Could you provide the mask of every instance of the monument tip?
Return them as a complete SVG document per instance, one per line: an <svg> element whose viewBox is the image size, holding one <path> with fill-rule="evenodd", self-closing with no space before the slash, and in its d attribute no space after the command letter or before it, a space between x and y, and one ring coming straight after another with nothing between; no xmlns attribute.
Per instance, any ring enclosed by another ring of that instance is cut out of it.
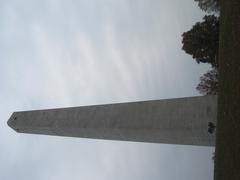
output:
<svg viewBox="0 0 240 180"><path fill-rule="evenodd" d="M16 122L17 118L15 114L16 113L13 113L7 122L8 126L12 128L13 129L18 132L16 125Z"/></svg>

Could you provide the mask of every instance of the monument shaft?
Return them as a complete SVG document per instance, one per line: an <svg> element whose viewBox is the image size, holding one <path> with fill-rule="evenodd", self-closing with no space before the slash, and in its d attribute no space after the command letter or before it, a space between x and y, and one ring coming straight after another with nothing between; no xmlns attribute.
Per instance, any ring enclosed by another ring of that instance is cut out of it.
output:
<svg viewBox="0 0 240 180"><path fill-rule="evenodd" d="M208 131L208 122L216 123L217 107L217 96L202 96L200 97L180 98L174 99L137 102L113 104L89 106L66 108L43 110L16 112L13 113L8 122L9 126L18 132L23 133L27 133L51 135L75 137L100 139L117 140L160 143L190 145L213 146L215 145L215 133L211 134Z"/></svg>

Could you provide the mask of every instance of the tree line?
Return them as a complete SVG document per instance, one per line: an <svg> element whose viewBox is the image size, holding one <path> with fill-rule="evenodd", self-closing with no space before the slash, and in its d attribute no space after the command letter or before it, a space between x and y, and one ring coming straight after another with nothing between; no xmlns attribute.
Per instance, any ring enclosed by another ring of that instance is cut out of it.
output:
<svg viewBox="0 0 240 180"><path fill-rule="evenodd" d="M219 38L219 18L218 14L220 13L220 9L219 0L193 0L197 2L199 7L208 14L204 16L202 22L197 22L189 31L182 33L182 45L183 43L182 49L188 54L192 55L193 59L195 59L197 63L207 63L211 64L212 69L206 73L200 78L200 82L196 88L200 93L204 95L217 94L218 88L218 60Z"/></svg>

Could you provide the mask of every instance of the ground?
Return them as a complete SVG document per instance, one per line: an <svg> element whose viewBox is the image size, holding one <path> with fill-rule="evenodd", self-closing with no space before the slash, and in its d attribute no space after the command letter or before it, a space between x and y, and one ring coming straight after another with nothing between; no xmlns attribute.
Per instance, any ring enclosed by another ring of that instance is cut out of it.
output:
<svg viewBox="0 0 240 180"><path fill-rule="evenodd" d="M240 0L221 0L221 17L220 34L219 61L220 69L219 67L220 75L219 79L220 83L218 101L218 110L217 133L216 148L215 161L215 165L214 180L240 180Z"/></svg>

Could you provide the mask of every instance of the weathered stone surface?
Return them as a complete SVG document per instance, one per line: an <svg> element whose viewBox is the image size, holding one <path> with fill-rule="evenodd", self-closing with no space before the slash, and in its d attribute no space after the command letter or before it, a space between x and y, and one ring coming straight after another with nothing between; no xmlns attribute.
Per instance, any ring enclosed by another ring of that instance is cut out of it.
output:
<svg viewBox="0 0 240 180"><path fill-rule="evenodd" d="M8 121L8 125L20 133L29 133L51 135L76 137L102 139L147 142L191 145L214 146L215 144L215 133L212 134L208 133L208 123L211 122L216 123L217 105L217 96L202 96L200 97L195 97L160 100L113 104L89 106L55 109L30 111L18 112L14 112Z"/></svg>

